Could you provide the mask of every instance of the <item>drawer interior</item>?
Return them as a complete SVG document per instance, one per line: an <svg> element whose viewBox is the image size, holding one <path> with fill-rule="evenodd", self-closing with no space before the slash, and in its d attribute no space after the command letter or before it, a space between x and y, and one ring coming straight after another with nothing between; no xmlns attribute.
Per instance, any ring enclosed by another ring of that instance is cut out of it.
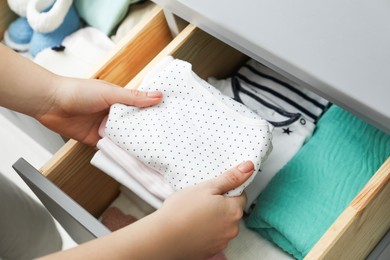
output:
<svg viewBox="0 0 390 260"><path fill-rule="evenodd" d="M381 238L390 228L390 156L350 204L317 243L306 257L308 259L364 259L371 251ZM193 65L193 70L200 76L205 79L210 76L220 78L224 78L244 63L248 59L244 55L191 25L190 25L176 38L142 71L125 87L132 88L137 88L147 71L166 55L170 55L176 58L188 61Z"/></svg>
<svg viewBox="0 0 390 260"><path fill-rule="evenodd" d="M148 70L156 64L164 56L169 55L190 62L193 66L193 70L200 76L205 79L210 76L221 78L228 76L246 61L248 57L192 25L187 26L173 41L161 8L157 7L152 15L140 23L105 59L102 66L90 77L106 80L123 87L136 88L144 77ZM390 227L390 159L388 159L310 252L306 258L311 259L327 258L332 259L360 259L365 257ZM91 165L90 161L96 150L70 139L40 170L40 171L94 216L98 217L116 197L119 192L119 184L111 178ZM8 9L7 2L3 0L0 4L0 38L7 26L16 16Z"/></svg>

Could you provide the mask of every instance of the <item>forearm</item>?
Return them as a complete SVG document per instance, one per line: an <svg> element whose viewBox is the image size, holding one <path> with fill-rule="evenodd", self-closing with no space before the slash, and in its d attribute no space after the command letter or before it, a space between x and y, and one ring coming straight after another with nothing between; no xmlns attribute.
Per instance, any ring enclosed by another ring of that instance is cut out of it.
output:
<svg viewBox="0 0 390 260"><path fill-rule="evenodd" d="M41 260L60 259L97 259L143 259L147 260L152 259L170 259L178 259L175 250L181 250L175 248L175 242L180 242L174 239L176 233L169 229L170 224L165 222L162 216L157 213L154 213L128 226L99 239L94 240L68 250L55 253L42 258Z"/></svg>
<svg viewBox="0 0 390 260"><path fill-rule="evenodd" d="M32 116L34 116L51 102L55 91L53 82L57 76L18 54L8 48L2 44L0 44L0 75L2 80L0 82L0 106Z"/></svg>

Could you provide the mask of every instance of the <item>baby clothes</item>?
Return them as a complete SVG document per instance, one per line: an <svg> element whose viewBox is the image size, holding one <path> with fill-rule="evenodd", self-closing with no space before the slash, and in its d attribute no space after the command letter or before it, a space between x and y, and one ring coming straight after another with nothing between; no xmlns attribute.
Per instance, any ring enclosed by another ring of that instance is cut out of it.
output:
<svg viewBox="0 0 390 260"><path fill-rule="evenodd" d="M102 138L97 144L99 150L91 160L91 164L103 171L115 179L120 183L135 193L135 194L155 208L161 208L163 201L174 191L165 180L162 175L155 170L147 166L136 158L116 145L109 139L105 135L104 130L107 119L106 117L101 124L99 130L99 134ZM172 56L166 56L156 65L151 69L145 77L143 81L147 80L157 74L167 66L171 62L174 60Z"/></svg>
<svg viewBox="0 0 390 260"><path fill-rule="evenodd" d="M246 224L264 237L270 240L295 257L300 259L304 257L377 170L380 166L390 155L390 136L382 132L337 106L333 105L320 119L315 132L312 137L299 151L274 177L258 198L255 206Z"/></svg>
<svg viewBox="0 0 390 260"><path fill-rule="evenodd" d="M163 203L163 201L153 194L145 187L132 177L132 173L128 172L119 165L108 156L104 154L102 150L96 152L91 160L91 164L93 165L113 178L124 186L128 188L144 201L150 205L154 208L157 209L161 207Z"/></svg>
<svg viewBox="0 0 390 260"><path fill-rule="evenodd" d="M326 109L329 103L327 100L304 88L259 63L254 60L249 60L246 64L242 66L236 75L244 89L246 94L253 97L258 96L259 98L266 97L279 107L291 113L299 113L305 116L309 121L316 122ZM243 103L250 107L253 106L249 103L247 104L243 98Z"/></svg>
<svg viewBox="0 0 390 260"><path fill-rule="evenodd" d="M137 219L133 216L128 214L124 214L119 208L115 207L108 207L103 213L101 217L101 221L103 225L107 227L110 231L115 231L133 223L137 221Z"/></svg>
<svg viewBox="0 0 390 260"><path fill-rule="evenodd" d="M62 41L62 46L66 48L47 48L38 53L34 60L34 62L55 73L63 76L83 78L92 72L99 60L110 50L115 46L114 42L102 32L95 28L91 27L85 27L68 36Z"/></svg>
<svg viewBox="0 0 390 260"><path fill-rule="evenodd" d="M105 135L118 146L134 156L145 164L161 173L174 190L178 190L218 176L235 165L247 160L254 161L256 173L271 147L271 133L269 124L246 107L224 95L219 91L201 79L193 72L190 64L180 60L174 60L163 70L154 77L143 83L138 89L146 91L161 90L164 94L164 100L158 105L147 108L140 108L118 104L112 105L110 111L105 130ZM254 175L242 185L226 194L233 196L241 194L244 189L254 179Z"/></svg>
<svg viewBox="0 0 390 260"><path fill-rule="evenodd" d="M162 175L158 172L152 168L148 167L136 158L122 149L116 145L107 137L103 137L97 144L97 148L101 151L114 162L123 169L127 172L139 183L144 187L151 193L158 198L163 201L170 195L173 193L173 189L166 183Z"/></svg>
<svg viewBox="0 0 390 260"><path fill-rule="evenodd" d="M268 158L262 165L260 169L260 173L256 175L251 186L246 189L248 201L245 209L248 213L251 205L277 172L295 155L302 146L311 136L315 128L315 122L329 103L326 100L313 93L302 88L272 71L254 60L250 60L245 65L241 67L236 75L227 79L218 80L214 78L209 78L209 82L224 94L244 104L269 122L274 126L273 135L273 149ZM314 115L313 118L304 114L305 110L309 115ZM293 104L299 104L299 107L293 107Z"/></svg>

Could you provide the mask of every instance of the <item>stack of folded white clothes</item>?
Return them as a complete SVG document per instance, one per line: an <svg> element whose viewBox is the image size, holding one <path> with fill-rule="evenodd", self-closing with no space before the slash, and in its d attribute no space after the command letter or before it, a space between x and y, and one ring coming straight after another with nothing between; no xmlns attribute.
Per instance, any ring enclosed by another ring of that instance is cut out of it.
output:
<svg viewBox="0 0 390 260"><path fill-rule="evenodd" d="M101 132L102 139L98 143L99 150L92 159L91 163L105 172L133 191L151 205L158 208L164 200L173 192L216 177L232 167L246 160L251 160L254 164L256 173L271 150L272 126L247 107L225 95L195 74L190 63L180 60L167 57L147 76L139 87L139 90L148 91L158 90L163 92L163 99L160 104L146 108L141 108L119 104L112 105L107 119ZM249 180L239 187L226 193L227 196L239 196L255 177L254 173Z"/></svg>

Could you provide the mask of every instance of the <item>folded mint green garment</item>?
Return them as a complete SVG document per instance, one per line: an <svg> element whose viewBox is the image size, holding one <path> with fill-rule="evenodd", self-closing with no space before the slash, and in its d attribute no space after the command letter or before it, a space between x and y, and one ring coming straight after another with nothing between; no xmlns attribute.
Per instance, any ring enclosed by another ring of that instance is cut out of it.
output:
<svg viewBox="0 0 390 260"><path fill-rule="evenodd" d="M334 105L323 116L318 122L316 131L312 137L288 163L278 172L258 198L256 205L246 222L248 227L255 230L262 236L271 241L296 258L300 259L304 257L377 170L390 155L390 136L380 131L344 110Z"/></svg>
<svg viewBox="0 0 390 260"><path fill-rule="evenodd" d="M100 30L109 36L113 31L119 24L124 18L127 12L130 5L139 2L143 0L75 0L75 4L78 12L80 16L84 19L87 24Z"/></svg>

